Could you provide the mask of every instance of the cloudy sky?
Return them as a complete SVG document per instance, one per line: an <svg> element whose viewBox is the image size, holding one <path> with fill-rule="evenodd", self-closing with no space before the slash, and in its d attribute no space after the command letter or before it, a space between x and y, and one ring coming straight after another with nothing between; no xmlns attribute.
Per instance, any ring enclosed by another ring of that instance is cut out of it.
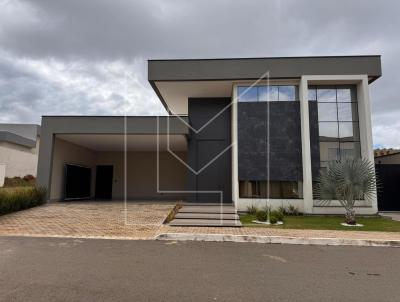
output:
<svg viewBox="0 0 400 302"><path fill-rule="evenodd" d="M141 1L129 0L0 0L0 122L40 123L41 115L65 114L106 115L121 114L142 115L165 114L165 111L147 82L146 59L165 58L183 58L342 55L382 54L383 77L370 86L372 99L374 140L375 146L390 147L400 147L400 100L396 92L400 87L400 58L400 2L396 0L391 1L343 0L332 1L308 0L267 1L207 0L145 0Z"/></svg>

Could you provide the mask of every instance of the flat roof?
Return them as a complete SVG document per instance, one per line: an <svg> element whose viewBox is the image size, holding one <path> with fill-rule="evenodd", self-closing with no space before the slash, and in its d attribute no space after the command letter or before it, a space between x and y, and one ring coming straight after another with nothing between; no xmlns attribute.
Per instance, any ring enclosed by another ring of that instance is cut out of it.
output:
<svg viewBox="0 0 400 302"><path fill-rule="evenodd" d="M270 79L276 79L280 80L289 79L297 79L304 75L367 75L370 83L377 79L382 75L380 55L362 55L358 56L320 56L298 57L278 57L244 58L206 59L174 59L148 60L148 80L156 93L167 110L171 112L168 102L173 100L167 100L165 96L165 86L170 84L166 82L195 82L206 81L211 82L215 81L222 82L246 80L257 80L263 78L267 79L267 72ZM170 91L168 98L175 97ZM175 86L170 89L176 89Z"/></svg>
<svg viewBox="0 0 400 302"><path fill-rule="evenodd" d="M268 71L271 78L298 78L304 75L345 75L366 74L370 77L372 81L378 78L382 75L381 66L381 55L365 55L363 56L321 56L299 57L280 57L246 58L210 59L182 59L160 60L148 60L148 81L155 81L216 80L245 80L258 79Z"/></svg>
<svg viewBox="0 0 400 302"><path fill-rule="evenodd" d="M28 148L34 148L36 145L36 140L33 140L17 134L7 131L0 131L0 142L5 142L22 146Z"/></svg>

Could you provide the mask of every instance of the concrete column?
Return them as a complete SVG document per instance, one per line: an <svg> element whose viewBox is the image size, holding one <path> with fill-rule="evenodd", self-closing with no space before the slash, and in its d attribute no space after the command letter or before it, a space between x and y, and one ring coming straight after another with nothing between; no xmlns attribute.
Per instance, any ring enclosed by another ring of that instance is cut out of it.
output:
<svg viewBox="0 0 400 302"><path fill-rule="evenodd" d="M237 86L233 84L231 111L232 119L231 124L232 146L232 199L236 208L238 208L239 195L238 164L238 135L237 104Z"/></svg>
<svg viewBox="0 0 400 302"><path fill-rule="evenodd" d="M357 85L357 97L358 103L359 123L360 135L361 153L362 157L367 159L371 162L374 162L373 144L372 133L371 111L371 107L369 94L368 79L367 75L363 75ZM372 201L372 208L374 213L378 212L377 201L376 195Z"/></svg>
<svg viewBox="0 0 400 302"><path fill-rule="evenodd" d="M312 180L311 155L310 144L310 136L309 117L308 94L308 82L306 78L302 76L299 88L301 129L302 149L303 180L303 189L304 211L306 213L313 213L313 203Z"/></svg>
<svg viewBox="0 0 400 302"><path fill-rule="evenodd" d="M51 131L51 127L47 125L45 120L42 118L41 136L38 159L37 176L37 184L38 186L46 188L47 192L47 200L51 199L50 198L51 184L52 164L53 160L54 136Z"/></svg>

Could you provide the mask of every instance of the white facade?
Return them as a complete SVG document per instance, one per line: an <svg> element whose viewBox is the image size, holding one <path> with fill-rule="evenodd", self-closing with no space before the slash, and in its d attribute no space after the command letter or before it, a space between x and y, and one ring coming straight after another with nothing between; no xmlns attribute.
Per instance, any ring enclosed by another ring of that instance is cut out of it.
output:
<svg viewBox="0 0 400 302"><path fill-rule="evenodd" d="M371 114L367 75L320 75L316 76L310 75L303 75L299 81L293 81L289 82L299 86L300 115L301 127L302 149L303 175L303 190L301 199L277 199L255 198L239 198L239 191L238 166L238 146L237 142L238 138L237 107L237 86L245 84L251 85L255 82L238 82L233 85L232 94L232 172L232 195L233 201L238 211L246 211L247 207L251 205L259 207L267 205L274 207L293 205L306 214L341 214L345 212L338 201L334 201L327 205L321 206L317 200L313 200L310 137L308 87L310 85L334 85L351 84L357 86L357 95L359 122L361 151L361 156L374 162L372 137ZM359 201L356 205L356 212L360 214L376 214L378 210L377 205L377 197L369 201ZM288 81L274 81L274 83L281 84L288 84Z"/></svg>

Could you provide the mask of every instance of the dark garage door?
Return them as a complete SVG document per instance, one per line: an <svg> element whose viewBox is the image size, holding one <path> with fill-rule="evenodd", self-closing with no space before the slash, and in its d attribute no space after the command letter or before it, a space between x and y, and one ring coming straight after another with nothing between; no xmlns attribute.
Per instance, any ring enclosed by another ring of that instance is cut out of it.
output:
<svg viewBox="0 0 400 302"><path fill-rule="evenodd" d="M379 184L378 189L378 207L379 211L400 211L400 198L399 194L400 190L400 165L392 164L376 164L376 170Z"/></svg>

